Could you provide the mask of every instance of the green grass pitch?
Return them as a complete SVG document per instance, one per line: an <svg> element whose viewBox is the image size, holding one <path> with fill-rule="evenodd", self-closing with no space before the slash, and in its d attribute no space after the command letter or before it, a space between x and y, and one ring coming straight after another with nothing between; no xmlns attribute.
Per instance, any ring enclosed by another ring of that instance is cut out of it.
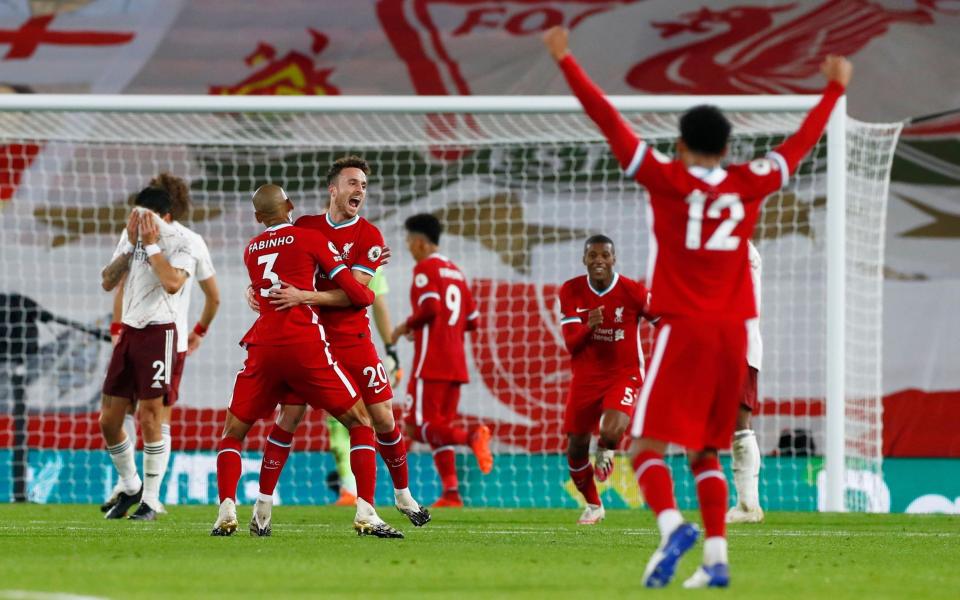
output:
<svg viewBox="0 0 960 600"><path fill-rule="evenodd" d="M407 534L403 541L356 537L351 528L351 508L276 506L273 538L250 538L245 528L251 507L240 507L241 530L231 538L209 538L216 507L171 507L170 513L155 523L105 521L94 506L62 505L0 505L0 598L30 598L17 590L109 598L458 598L667 598L709 594L732 594L739 598L960 598L960 518L948 516L770 514L763 525L730 527L732 589L727 591L684 591L679 584L699 564L700 546L686 556L670 589L642 591L639 581L645 561L657 543L652 517L644 510L612 510L600 527L576 527L577 510L444 509L435 511L433 523L417 530L390 507L383 507L380 514Z"/></svg>

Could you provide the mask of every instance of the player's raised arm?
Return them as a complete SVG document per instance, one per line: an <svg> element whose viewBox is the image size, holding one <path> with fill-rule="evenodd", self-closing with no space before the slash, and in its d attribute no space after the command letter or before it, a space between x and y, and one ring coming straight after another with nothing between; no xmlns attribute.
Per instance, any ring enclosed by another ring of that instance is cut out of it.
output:
<svg viewBox="0 0 960 600"><path fill-rule="evenodd" d="M578 64L568 48L568 30L558 25L547 30L543 37L544 43L550 53L558 63L571 89L583 106L586 113L597 125L608 141L614 154L624 170L628 169L641 140L614 106L608 101L603 92L587 75Z"/></svg>
<svg viewBox="0 0 960 600"><path fill-rule="evenodd" d="M794 174L801 160L819 140L823 133L837 100L843 95L851 79L853 68L850 62L844 57L831 55L826 57L821 66L821 71L827 81L827 85L818 104L810 110L797 132L768 154L771 159L781 162L779 166L784 171L783 182L785 183L788 175Z"/></svg>

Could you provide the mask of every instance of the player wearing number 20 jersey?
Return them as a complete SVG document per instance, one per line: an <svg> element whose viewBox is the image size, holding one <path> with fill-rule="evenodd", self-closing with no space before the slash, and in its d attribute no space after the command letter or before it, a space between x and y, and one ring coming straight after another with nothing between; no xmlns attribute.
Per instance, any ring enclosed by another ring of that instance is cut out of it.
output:
<svg viewBox="0 0 960 600"><path fill-rule="evenodd" d="M413 333L414 357L408 389L405 423L409 436L433 447L435 464L441 477L444 494L435 506L462 507L454 461L454 445L470 445L476 455L481 472L488 473L492 468L492 458L488 446L490 434L488 427L478 426L468 431L451 424L457 413L461 385L468 382L465 346L465 333L477 327L479 313L465 276L453 262L438 252L442 227L434 215L420 214L406 220L408 246L417 263L414 269L410 297L413 314L393 332L393 343L401 336Z"/></svg>

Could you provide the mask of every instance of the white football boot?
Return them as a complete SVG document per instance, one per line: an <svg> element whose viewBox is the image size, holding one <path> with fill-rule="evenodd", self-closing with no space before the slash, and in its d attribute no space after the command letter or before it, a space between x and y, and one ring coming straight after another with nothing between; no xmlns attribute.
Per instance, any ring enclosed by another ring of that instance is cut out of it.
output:
<svg viewBox="0 0 960 600"><path fill-rule="evenodd" d="M238 526L236 507L234 500L227 498L219 505L218 517L211 532L211 536L230 536L235 532Z"/></svg>
<svg viewBox="0 0 960 600"><path fill-rule="evenodd" d="M587 504L583 512L578 520L578 525L595 525L601 522L605 517L605 508L601 505Z"/></svg>

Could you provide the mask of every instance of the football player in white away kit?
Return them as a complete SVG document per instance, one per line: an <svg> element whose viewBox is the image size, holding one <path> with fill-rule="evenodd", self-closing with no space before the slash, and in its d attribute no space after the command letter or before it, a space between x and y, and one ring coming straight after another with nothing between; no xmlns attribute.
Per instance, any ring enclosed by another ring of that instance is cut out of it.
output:
<svg viewBox="0 0 960 600"><path fill-rule="evenodd" d="M729 509L725 519L729 523L762 523L764 515L759 502L759 475L761 464L760 452L755 432L751 427L751 415L759 409L760 403L757 384L758 375L761 369L763 352L762 340L760 332L762 260L759 253L753 243L748 241L748 252L758 317L747 321L747 367L749 371L744 386L732 447L732 468L734 476L734 484L737 494L737 504Z"/></svg>
<svg viewBox="0 0 960 600"><path fill-rule="evenodd" d="M184 180L167 173L162 173L150 181L150 186L164 189L169 194L171 201L171 225L190 240L194 262L194 275L204 295L204 303L201 315L193 329L188 331L187 324L192 288L189 284L183 286L177 296L177 309L176 329L177 333L176 364L171 375L170 390L164 399L163 416L161 431L165 447L161 453L160 480L162 484L168 465L172 446L171 425L172 408L179 398L179 390L185 363L185 358L197 350L218 310L220 299L210 252L203 238L179 222L190 210L189 188ZM116 345L121 324L124 281L117 288L114 305L114 321L111 325L111 333ZM135 418L136 405L131 405L124 420L124 430L135 449L137 437ZM123 488L122 481L118 481L109 497L101 507L101 512L106 512L116 503ZM161 505L157 511L163 513L166 509Z"/></svg>
<svg viewBox="0 0 960 600"><path fill-rule="evenodd" d="M164 443L161 431L164 395L169 391L175 360L177 294L193 274L194 260L189 239L170 225L170 197L166 191L158 188L145 188L138 195L125 232L113 255L111 262L102 271L102 288L111 292L125 277L127 292L124 297L122 329L104 380L100 424L108 452L120 476L123 489L114 505L106 514L107 519L121 519L133 504L141 500L139 508L130 518L136 520L154 520L159 509L160 470ZM144 482L140 478L135 465L133 444L122 428L128 407L139 402L139 420L144 439Z"/></svg>

